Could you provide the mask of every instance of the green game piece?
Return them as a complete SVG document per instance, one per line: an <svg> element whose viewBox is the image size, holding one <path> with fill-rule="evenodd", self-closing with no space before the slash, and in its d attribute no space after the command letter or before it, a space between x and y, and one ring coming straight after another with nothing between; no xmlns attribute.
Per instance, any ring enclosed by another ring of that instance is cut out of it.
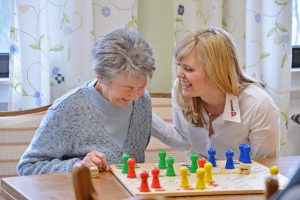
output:
<svg viewBox="0 0 300 200"><path fill-rule="evenodd" d="M194 153L193 154L192 153L190 157L191 163L190 172L192 173L196 173L196 172L198 168L198 166L197 161L199 157L198 154Z"/></svg>
<svg viewBox="0 0 300 200"><path fill-rule="evenodd" d="M127 153L124 153L122 157L122 163L123 161L122 168L122 173L125 174L128 172L128 166L127 162L130 157L131 156Z"/></svg>
<svg viewBox="0 0 300 200"><path fill-rule="evenodd" d="M158 153L159 157L159 161L158 168L161 169L166 169L167 168L166 163L166 158L165 160L166 156L166 151L164 150L162 150Z"/></svg>
<svg viewBox="0 0 300 200"><path fill-rule="evenodd" d="M167 165L166 176L176 176L173 166L174 162L174 158L172 157L168 157L166 160Z"/></svg>

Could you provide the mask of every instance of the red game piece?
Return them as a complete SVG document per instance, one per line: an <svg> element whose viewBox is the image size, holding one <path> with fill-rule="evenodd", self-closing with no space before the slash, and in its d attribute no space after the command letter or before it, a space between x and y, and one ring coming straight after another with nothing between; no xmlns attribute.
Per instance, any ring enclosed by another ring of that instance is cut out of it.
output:
<svg viewBox="0 0 300 200"><path fill-rule="evenodd" d="M150 190L148 185L148 181L147 180L149 176L147 171L143 170L140 174L141 182L140 188L140 192L149 192Z"/></svg>
<svg viewBox="0 0 300 200"><path fill-rule="evenodd" d="M198 162L198 167L200 168L204 168L204 164L206 163L206 159L204 157L200 157L202 158L199 158L197 162Z"/></svg>
<svg viewBox="0 0 300 200"><path fill-rule="evenodd" d="M134 158L129 158L127 162L128 164L128 169L127 178L136 178L135 167L134 169L135 165L136 162Z"/></svg>
<svg viewBox="0 0 300 200"><path fill-rule="evenodd" d="M160 170L156 167L154 167L151 171L153 177L152 181L151 188L161 188L160 184L159 177Z"/></svg>

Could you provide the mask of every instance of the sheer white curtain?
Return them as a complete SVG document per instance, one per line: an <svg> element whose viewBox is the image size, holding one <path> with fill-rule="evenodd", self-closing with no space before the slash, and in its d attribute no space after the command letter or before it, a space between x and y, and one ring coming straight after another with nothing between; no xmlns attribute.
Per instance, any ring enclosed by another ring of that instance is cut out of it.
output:
<svg viewBox="0 0 300 200"><path fill-rule="evenodd" d="M266 90L272 97L281 112L281 153L283 156L286 152L288 111L290 88L291 47L292 0L277 0L273 1L249 0L243 0L239 1L233 0L197 0L193 1L177 0L175 4L175 32L176 40L180 39L187 32L192 31L205 26L213 26L222 27L231 33L238 47L240 62L247 74L266 83Z"/></svg>
<svg viewBox="0 0 300 200"><path fill-rule="evenodd" d="M21 110L38 107L44 105L50 104L53 100L86 81L95 77L91 67L91 50L96 39L100 36L115 29L126 27L136 28L137 4L137 0L117 0L113 1L105 0L24 0L13 0L11 7L11 34L10 57L10 89L9 110Z"/></svg>

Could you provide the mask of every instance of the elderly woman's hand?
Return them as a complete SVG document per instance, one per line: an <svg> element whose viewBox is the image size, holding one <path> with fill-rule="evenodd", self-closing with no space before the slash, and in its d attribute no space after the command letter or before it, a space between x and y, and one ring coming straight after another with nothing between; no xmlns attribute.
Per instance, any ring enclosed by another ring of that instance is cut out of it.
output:
<svg viewBox="0 0 300 200"><path fill-rule="evenodd" d="M102 153L95 150L87 154L84 158L80 163L80 165L83 165L87 167L95 167L95 166L106 171L110 170L109 169L109 164L108 166L105 154Z"/></svg>

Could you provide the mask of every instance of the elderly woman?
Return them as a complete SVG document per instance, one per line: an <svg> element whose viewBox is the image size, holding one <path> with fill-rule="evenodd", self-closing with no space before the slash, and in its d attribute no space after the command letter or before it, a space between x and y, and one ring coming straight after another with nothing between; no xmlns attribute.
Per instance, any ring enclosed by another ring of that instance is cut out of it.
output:
<svg viewBox="0 0 300 200"><path fill-rule="evenodd" d="M28 148L23 155L18 165L17 170L20 175L28 175L71 171L74 166L79 165L84 165L88 167L97 166L105 170L109 169L109 164L120 163L124 152L128 153L132 156L139 162L144 162L144 152L151 136L151 100L145 88L155 69L153 55L151 47L137 31L128 29L120 29L103 36L95 45L93 51L93 65L97 76L97 80L92 80L87 82L80 87L71 91L55 101L48 111Z"/></svg>
<svg viewBox="0 0 300 200"><path fill-rule="evenodd" d="M280 133L279 124L280 118L279 111L272 99L264 90L260 83L244 75L239 65L236 48L233 40L229 34L221 28L204 28L189 34L178 43L175 50L175 58L178 63L177 76L172 90L173 118L175 129L163 123L154 115L154 131L159 132L165 132L165 134L160 136L161 140L179 149L188 149L192 152L207 156L208 149L213 148L216 150L216 158L221 159L225 159L225 151L230 149L234 151L237 157L239 153L239 144L246 144L250 145L252 157L270 157L279 155L279 143ZM181 143L174 139L169 138L183 138ZM180 134L176 135L177 130Z"/></svg>

